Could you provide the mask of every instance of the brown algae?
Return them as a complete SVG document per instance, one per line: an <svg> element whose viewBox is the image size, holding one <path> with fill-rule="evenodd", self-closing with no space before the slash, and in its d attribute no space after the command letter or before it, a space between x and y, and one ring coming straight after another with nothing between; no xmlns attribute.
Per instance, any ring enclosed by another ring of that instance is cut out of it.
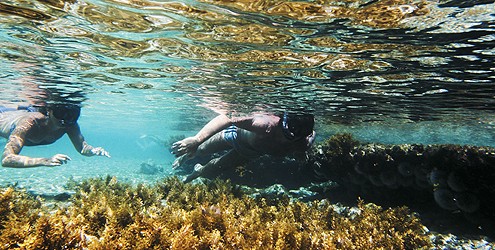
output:
<svg viewBox="0 0 495 250"><path fill-rule="evenodd" d="M142 185L135 186L117 181L114 177L87 179L80 183L72 183L75 193L67 204L47 206L45 201L12 188L5 188L0 191L0 213L2 224L0 228L0 245L6 249L52 249L75 248L98 249L318 249L350 248L369 249L383 248L394 249L414 249L431 246L428 234L418 218L405 207L385 209L373 204L366 204L362 201L358 202L358 212L350 214L337 213L327 200L305 203L300 201L255 199L241 192L239 188L229 182L217 180L203 184L183 184L175 177L170 177L152 186Z"/></svg>

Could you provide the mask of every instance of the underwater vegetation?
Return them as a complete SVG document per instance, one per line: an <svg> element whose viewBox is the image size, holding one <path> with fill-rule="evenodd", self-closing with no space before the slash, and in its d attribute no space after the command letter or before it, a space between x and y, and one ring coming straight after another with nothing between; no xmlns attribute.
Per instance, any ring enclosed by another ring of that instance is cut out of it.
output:
<svg viewBox="0 0 495 250"><path fill-rule="evenodd" d="M495 219L495 149L488 147L465 146L455 145L422 145L418 144L386 145L371 143L360 143L349 134L337 134L316 146L310 154L309 162L318 177L325 180L333 180L346 188L348 192L364 198L370 198L383 199L387 197L409 199L434 200L437 205L445 210L462 212L465 216L474 220Z"/></svg>
<svg viewBox="0 0 495 250"><path fill-rule="evenodd" d="M394 249L414 249L432 246L428 234L418 218L405 207L385 208L359 200L356 211L336 212L327 200L318 200L306 203L284 199L274 201L252 198L230 182L217 180L201 184L184 184L173 176L153 185L132 185L120 182L111 177L84 180L80 183L69 183L75 192L68 202L51 204L13 188L0 189L0 246L4 249L188 249Z"/></svg>

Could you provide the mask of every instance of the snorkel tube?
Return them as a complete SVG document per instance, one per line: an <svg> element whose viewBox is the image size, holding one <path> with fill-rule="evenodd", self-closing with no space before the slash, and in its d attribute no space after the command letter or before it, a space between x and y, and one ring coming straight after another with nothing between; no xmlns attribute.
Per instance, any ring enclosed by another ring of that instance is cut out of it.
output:
<svg viewBox="0 0 495 250"><path fill-rule="evenodd" d="M286 112L284 112L282 119L282 130L284 134L284 135L287 139L292 140L296 137L295 136L290 130L288 124L288 113Z"/></svg>

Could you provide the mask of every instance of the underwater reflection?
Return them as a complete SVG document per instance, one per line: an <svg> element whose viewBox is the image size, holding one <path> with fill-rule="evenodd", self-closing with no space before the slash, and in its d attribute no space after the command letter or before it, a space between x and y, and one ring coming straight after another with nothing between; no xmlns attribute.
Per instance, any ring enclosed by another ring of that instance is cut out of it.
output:
<svg viewBox="0 0 495 250"><path fill-rule="evenodd" d="M98 75L98 79L107 79L117 87L127 84L126 78L170 78L180 84L160 87L201 97L216 96L233 105L254 106L258 103L270 103L273 109L279 110L294 106L340 117L346 116L356 121L383 121L385 117L402 120L406 117L421 117L426 120L447 119L452 109L461 108L468 121L472 110L480 111L480 101L490 110L494 109L493 92L489 87L478 91L482 84L492 85L490 58L493 54L487 45L492 42L490 24L494 22L489 10L493 9L493 3L481 3L468 6L460 2L457 8L454 0L441 4L431 1L328 1L306 2L268 1L191 1L187 2L129 1L38 1L36 5L26 2L6 1L0 5L0 15L5 27L14 26L21 19L21 27L29 29L28 33L13 35L17 39L32 44L42 43L47 47L74 47L73 51L57 50L61 63L72 61L87 71L99 71L81 74L81 78ZM137 59L144 62L130 67L118 65L131 63ZM368 110L373 109L386 116L378 117ZM38 26L32 27L27 20L34 20ZM431 107L418 112L419 105ZM50 39L36 34L41 31ZM116 94L122 90L110 90ZM391 110L402 110L400 114ZM260 95L248 93L268 93Z"/></svg>

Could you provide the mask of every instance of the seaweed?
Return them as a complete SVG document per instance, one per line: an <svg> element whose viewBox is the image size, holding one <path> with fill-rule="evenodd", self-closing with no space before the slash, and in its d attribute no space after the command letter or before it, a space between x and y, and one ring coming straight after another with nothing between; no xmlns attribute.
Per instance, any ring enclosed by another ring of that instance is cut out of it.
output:
<svg viewBox="0 0 495 250"><path fill-rule="evenodd" d="M3 189L0 194L0 213L3 224L0 233L0 245L10 249L52 249L75 248L98 249L151 249L162 248L185 249L317 249L340 248L381 248L410 249L431 246L428 235L419 219L405 207L384 209L376 205L360 201L357 214L337 213L327 200L318 200L306 203L287 199L272 201L265 198L253 198L241 192L239 188L227 181L216 180L200 184L184 184L175 177L169 177L154 185L141 184L133 186L109 176L105 178L94 178L71 184L75 191L68 204L48 207L41 199L27 195L23 190Z"/></svg>
<svg viewBox="0 0 495 250"><path fill-rule="evenodd" d="M337 134L332 136L327 140L322 143L321 142L321 147L325 149L325 151L324 149L325 154L332 156L338 156L348 154L356 147L360 145L359 141L353 138L352 134L348 133L345 133L341 134Z"/></svg>

